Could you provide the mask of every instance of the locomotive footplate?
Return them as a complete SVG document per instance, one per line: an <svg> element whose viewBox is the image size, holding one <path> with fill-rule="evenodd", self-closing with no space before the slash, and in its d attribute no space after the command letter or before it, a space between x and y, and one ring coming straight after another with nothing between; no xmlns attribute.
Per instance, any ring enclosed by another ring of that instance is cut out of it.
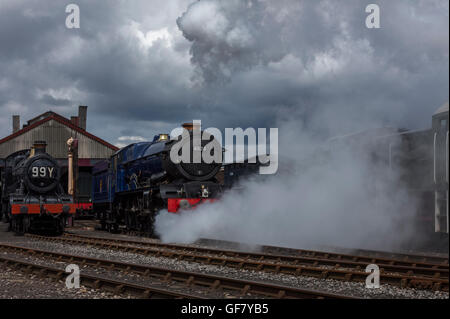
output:
<svg viewBox="0 0 450 319"><path fill-rule="evenodd" d="M181 184L161 185L160 190L161 197L167 200L169 212L176 212L180 209L191 209L203 202L213 202L222 193L222 189L219 184L212 182L200 182L195 181Z"/></svg>
<svg viewBox="0 0 450 319"><path fill-rule="evenodd" d="M163 199L176 198L214 198L218 196L222 191L221 187L218 183L208 181L206 182L200 182L194 181L186 183L162 185L160 187L160 194Z"/></svg>
<svg viewBox="0 0 450 319"><path fill-rule="evenodd" d="M76 210L76 205L66 200L62 202L45 202L43 203L33 199L28 198L28 200L21 198L13 198L10 204L11 208L11 215L52 215L61 214L65 215L71 214L75 214Z"/></svg>
<svg viewBox="0 0 450 319"><path fill-rule="evenodd" d="M75 204L12 204L11 207L11 215L28 214L41 214L39 215L46 214L74 214L76 210Z"/></svg>

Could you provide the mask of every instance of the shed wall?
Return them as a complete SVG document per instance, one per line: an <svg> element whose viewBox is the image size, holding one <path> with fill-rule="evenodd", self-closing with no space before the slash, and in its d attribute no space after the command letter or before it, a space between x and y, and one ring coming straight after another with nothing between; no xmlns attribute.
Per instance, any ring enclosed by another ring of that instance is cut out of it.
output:
<svg viewBox="0 0 450 319"><path fill-rule="evenodd" d="M36 140L43 140L47 142L47 152L52 156L56 158L67 158L67 151L68 151L66 142L71 136L79 140L79 151L78 158L86 158L97 159L110 157L115 151L104 145L66 126L59 122L52 119L4 143L0 144L0 158L5 158L10 154L19 150L30 148Z"/></svg>

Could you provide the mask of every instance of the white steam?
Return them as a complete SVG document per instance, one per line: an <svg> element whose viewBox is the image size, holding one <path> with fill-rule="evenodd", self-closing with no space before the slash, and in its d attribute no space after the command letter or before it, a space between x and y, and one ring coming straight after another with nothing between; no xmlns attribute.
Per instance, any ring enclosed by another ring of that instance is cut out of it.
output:
<svg viewBox="0 0 450 319"><path fill-rule="evenodd" d="M191 61L200 80L207 84L230 81L221 87L225 93L219 96L224 104L230 96L242 98L236 102L239 108L247 108L255 116L267 114L268 122L278 115L288 117L272 127L279 127L279 173L262 181L258 179L245 181L243 188L231 190L217 202L200 206L195 210L172 215L164 211L157 216L156 229L163 241L191 242L201 237L214 238L260 244L284 245L303 248L326 245L381 249L395 248L416 237L412 216L418 206L400 182L401 172L389 172L373 163L370 149L348 152L339 145L330 152L318 152L330 135L350 133L356 129L382 126L387 123L398 126L419 116L423 119L427 110L412 109L406 98L418 92L417 100L426 95L425 105L433 94L422 94L419 83L431 83L428 78L435 77L436 71L426 61L437 60L448 66L448 43L431 39L448 39L448 15L443 14L442 6L448 9L448 1L416 2L421 19L410 8L410 4L382 0L379 4L383 8L382 28L377 33L364 27L366 2L350 0L344 5L335 1L201 0L192 4L177 21L178 27L191 43ZM239 110L230 109L231 117L238 121L242 117ZM373 183L374 176L380 177L387 173L391 174L381 182ZM258 100L257 108L251 103Z"/></svg>
<svg viewBox="0 0 450 319"><path fill-rule="evenodd" d="M237 0L218 1L214 0L205 0L192 3L186 12L178 19L177 23L185 38L192 42L191 52L192 56L191 62L196 66L200 77L207 83L211 81L222 81L229 78L231 74L238 70L247 69L255 65L278 61L286 54L280 34L282 24L272 15L267 14L267 6L264 2L251 0L247 1ZM267 45L270 38L270 46Z"/></svg>
<svg viewBox="0 0 450 319"><path fill-rule="evenodd" d="M333 148L331 152L317 151L322 142L301 129L297 121L291 120L280 123L280 169L278 175L265 177L264 181L250 179L244 183L243 188L233 189L217 202L198 206L196 210L173 214L163 210L156 218L156 229L163 241L176 242L192 242L199 238L212 238L258 244L284 245L294 247L311 247L323 245L335 245L348 247L391 248L400 245L414 234L410 218L402 218L402 214L413 211L416 204L398 184L398 180L394 174L384 183L373 184L373 177L388 173L377 167L372 160L368 148L350 152L340 147Z"/></svg>

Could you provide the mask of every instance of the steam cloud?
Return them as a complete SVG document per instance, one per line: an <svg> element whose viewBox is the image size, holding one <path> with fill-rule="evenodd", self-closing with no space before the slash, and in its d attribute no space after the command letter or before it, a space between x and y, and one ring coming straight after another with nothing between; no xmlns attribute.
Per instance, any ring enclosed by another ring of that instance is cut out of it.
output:
<svg viewBox="0 0 450 319"><path fill-rule="evenodd" d="M180 214L171 214L166 211L160 212L156 220L156 228L163 241L192 242L199 238L212 238L258 244L284 245L291 247L314 247L322 245L335 245L354 248L358 247L390 249L412 238L414 234L413 221L402 214L414 212L416 202L398 184L398 179L391 176L390 182L377 186L377 193L373 187L373 178L387 173L372 162L368 148L355 152L332 146L331 152L318 151L320 145L327 146L322 140L310 135L299 126L297 121L290 120L279 123L282 139L280 143L280 170L277 175L268 176L265 181L250 179L244 182L242 188L232 190L217 202L205 204L192 211L185 211Z"/></svg>
<svg viewBox="0 0 450 319"><path fill-rule="evenodd" d="M224 83L223 92L230 94L242 93L248 88L257 96L265 97L265 91L260 92L250 84L264 76L277 79L291 89L277 99L261 98L261 113L274 115L278 118L279 138L279 173L263 182L249 179L240 189L232 190L217 202L200 206L194 211L172 214L162 211L156 218L156 229L163 241L191 242L201 237L214 238L252 243L308 247L327 245L380 249L394 248L416 237L411 211L417 211L417 203L408 194L398 179L401 172L394 172L389 181L375 186L370 180L386 172L374 164L370 157L370 149L360 149L357 153L338 148L327 154L316 151L324 145L327 137L385 125L398 126L404 118L410 120L418 115L419 108L412 109L406 98L416 93L415 87L427 86L436 71L427 61L438 60L448 67L448 40L448 30L443 27L448 21L448 1L415 2L412 10L409 2L382 1L378 3L382 9L382 29L372 32L364 27L366 2L346 0L345 5L334 1L239 1L201 0L192 4L177 21L178 27L191 43L191 60L199 80L208 84ZM431 119L431 111L424 109L421 117ZM422 104L429 105L430 92ZM270 106L278 112L266 113ZM246 99L242 99L242 108L246 107Z"/></svg>
<svg viewBox="0 0 450 319"><path fill-rule="evenodd" d="M286 53L283 42L280 36L282 25L274 16L267 14L267 4L260 1L247 1L237 0L223 1L208 0L196 2L190 5L188 9L176 22L185 37L192 42L191 51L193 64L197 66L197 71L206 83L212 81L223 81L229 78L235 71L247 69L258 64L266 64L272 61L279 61ZM266 42L270 38L270 47Z"/></svg>

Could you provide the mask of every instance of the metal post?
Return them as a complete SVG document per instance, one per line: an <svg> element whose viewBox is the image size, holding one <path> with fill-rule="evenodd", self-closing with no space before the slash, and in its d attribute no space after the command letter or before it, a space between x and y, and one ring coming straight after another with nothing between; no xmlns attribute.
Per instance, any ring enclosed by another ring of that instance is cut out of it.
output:
<svg viewBox="0 0 450 319"><path fill-rule="evenodd" d="M77 172L76 172L78 156L77 157L78 140L71 137L70 137L67 142L68 148L68 194L73 196L74 202L76 199L76 178Z"/></svg>

